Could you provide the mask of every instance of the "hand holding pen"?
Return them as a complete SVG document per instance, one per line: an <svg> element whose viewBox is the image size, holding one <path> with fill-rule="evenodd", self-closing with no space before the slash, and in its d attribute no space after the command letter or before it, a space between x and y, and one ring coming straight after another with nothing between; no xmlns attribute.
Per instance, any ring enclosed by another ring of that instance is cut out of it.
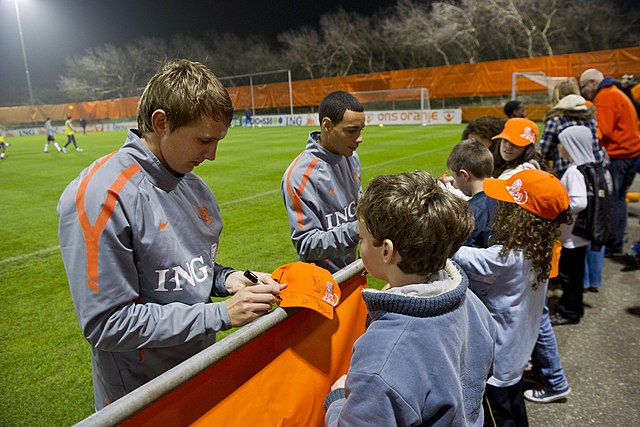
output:
<svg viewBox="0 0 640 427"><path fill-rule="evenodd" d="M266 273L256 273L248 271L244 273L237 271L231 274L227 278L227 287L234 296L224 301L233 327L241 326L268 312L276 302L279 295L280 291L286 288L287 284L279 284Z"/></svg>

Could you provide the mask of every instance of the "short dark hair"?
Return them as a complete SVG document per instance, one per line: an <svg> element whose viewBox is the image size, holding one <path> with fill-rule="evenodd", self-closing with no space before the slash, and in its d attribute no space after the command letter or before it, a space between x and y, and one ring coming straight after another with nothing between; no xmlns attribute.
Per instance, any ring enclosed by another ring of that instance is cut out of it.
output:
<svg viewBox="0 0 640 427"><path fill-rule="evenodd" d="M467 239L474 226L473 215L468 203L461 198L440 187L437 180L426 172L417 171L388 175L380 175L371 180L357 206L357 217L371 234L374 246L380 246L385 239L391 240L401 257L398 268L406 274L428 275L444 268L447 258L452 256Z"/></svg>
<svg viewBox="0 0 640 427"><path fill-rule="evenodd" d="M471 173L474 177L479 179L490 178L493 172L494 162L493 155L489 149L485 147L482 143L474 140L469 139L462 141L454 146L447 160L447 164L448 168L458 174L460 169L464 169Z"/></svg>
<svg viewBox="0 0 640 427"><path fill-rule="evenodd" d="M522 102L517 100L513 100L508 102L507 102L504 107L504 112L506 116L511 118L514 111L515 111L523 106Z"/></svg>
<svg viewBox="0 0 640 427"><path fill-rule="evenodd" d="M350 93L343 91L336 91L330 93L323 98L319 107L319 120L321 124L324 117L328 117L334 124L340 123L343 119L345 111L348 110L356 112L363 112L364 108L358 99Z"/></svg>

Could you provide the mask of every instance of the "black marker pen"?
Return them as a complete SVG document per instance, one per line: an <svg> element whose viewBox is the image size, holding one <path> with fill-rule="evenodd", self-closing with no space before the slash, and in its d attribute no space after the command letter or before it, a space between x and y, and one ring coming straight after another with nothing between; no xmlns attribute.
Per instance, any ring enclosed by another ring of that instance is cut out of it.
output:
<svg viewBox="0 0 640 427"><path fill-rule="evenodd" d="M246 270L243 274L243 275L254 283L259 284L264 284L258 277L257 275L249 270Z"/></svg>
<svg viewBox="0 0 640 427"><path fill-rule="evenodd" d="M249 270L246 270L243 274L243 275L254 283L259 284L263 284L264 286L264 282L261 281L256 274ZM275 297L279 300L283 299L278 295Z"/></svg>

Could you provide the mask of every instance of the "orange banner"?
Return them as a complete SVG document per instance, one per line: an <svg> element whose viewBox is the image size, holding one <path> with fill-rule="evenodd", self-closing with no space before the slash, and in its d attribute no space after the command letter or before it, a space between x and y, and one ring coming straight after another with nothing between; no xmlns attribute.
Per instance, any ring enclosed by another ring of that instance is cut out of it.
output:
<svg viewBox="0 0 640 427"><path fill-rule="evenodd" d="M360 293L366 285L366 278L359 276L342 284L342 301L336 308L335 317L331 320L311 310L303 309L207 369L200 374L128 419L123 425L139 426L143 425L158 426L192 425L201 426L324 426L323 402L334 381L347 372L351 357L353 343L364 331L367 311Z"/></svg>
<svg viewBox="0 0 640 427"><path fill-rule="evenodd" d="M317 106L328 92L339 90L353 92L413 88L427 88L431 99L511 95L512 72L543 72L548 77L578 77L587 68L597 68L607 76L620 77L624 74L640 74L640 45L630 48L541 57L513 59L468 64L390 71L386 72L294 81L291 86L291 95L288 82L254 85L252 89L248 86L228 88L235 109L242 110L253 105L257 109L280 107L289 107L291 98L294 107ZM46 117L50 117L55 121L64 120L68 114L77 120L83 117L89 121L136 116L137 97L121 99L45 106L0 107L0 124L6 125L20 123L43 122ZM546 92L546 88L525 78L519 78L517 83L518 93Z"/></svg>

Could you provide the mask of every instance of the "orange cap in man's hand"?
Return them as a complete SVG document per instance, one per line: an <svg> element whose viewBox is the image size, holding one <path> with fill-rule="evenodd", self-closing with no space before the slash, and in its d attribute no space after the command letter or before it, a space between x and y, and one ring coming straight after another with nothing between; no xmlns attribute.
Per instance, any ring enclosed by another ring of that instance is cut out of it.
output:
<svg viewBox="0 0 640 427"><path fill-rule="evenodd" d="M285 283L289 286L280 292L281 301L278 302L281 307L303 307L311 309L332 320L334 313L334 308L339 303L341 295L340 288L329 271L314 264L301 262L294 262L282 266L276 269L272 274L272 278L281 284Z"/></svg>

